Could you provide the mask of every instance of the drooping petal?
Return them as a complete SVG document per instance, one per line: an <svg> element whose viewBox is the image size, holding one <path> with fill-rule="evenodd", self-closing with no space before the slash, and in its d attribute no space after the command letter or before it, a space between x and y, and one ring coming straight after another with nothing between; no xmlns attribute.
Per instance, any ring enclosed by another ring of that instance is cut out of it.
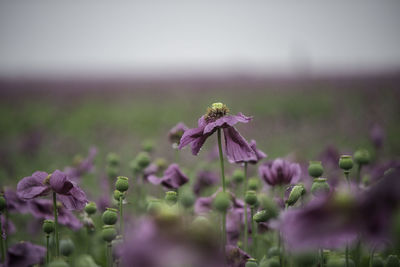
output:
<svg viewBox="0 0 400 267"><path fill-rule="evenodd" d="M250 161L250 163L254 164L261 160L262 159L267 157L267 155L262 151L258 149L257 150L256 142L255 140L251 140L250 145L251 149L252 148L256 155L257 160L255 161Z"/></svg>
<svg viewBox="0 0 400 267"><path fill-rule="evenodd" d="M65 173L58 170L55 170L51 175L49 182L51 187L56 193L61 194L66 194L70 191L73 186L72 182L68 180L67 176Z"/></svg>
<svg viewBox="0 0 400 267"><path fill-rule="evenodd" d="M242 114L243 113L239 113L236 115L227 115L220 118L212 122L208 122L204 129L204 134L212 133L217 129L215 128L220 128L231 127L238 123L238 122L247 123L252 120L252 117L248 117Z"/></svg>
<svg viewBox="0 0 400 267"><path fill-rule="evenodd" d="M32 174L32 176L26 177L25 177L18 183L17 188L17 194L19 198L23 200L27 200L32 199L36 197L45 195L49 192L50 188L46 185L45 186L44 181L47 177L49 175L45 172L38 171Z"/></svg>
<svg viewBox="0 0 400 267"><path fill-rule="evenodd" d="M240 134L234 127L228 127L223 129L225 138L225 149L227 158L231 162L237 162L254 161L258 160L255 153L248 143Z"/></svg>
<svg viewBox="0 0 400 267"><path fill-rule="evenodd" d="M87 202L87 200L83 201L79 198L77 198L73 195L65 195L59 194L58 193L57 198L67 209L72 210L82 210L85 206Z"/></svg>
<svg viewBox="0 0 400 267"><path fill-rule="evenodd" d="M165 188L172 189L176 189L178 188L189 181L188 177L182 173L182 172L177 164L171 164L166 170L163 177L159 179L156 175L151 175L148 177L148 181L156 185L162 184Z"/></svg>
<svg viewBox="0 0 400 267"><path fill-rule="evenodd" d="M203 134L204 129L205 125L204 116L199 119L199 127L191 129L186 130L182 136L178 148L181 149L186 146L186 145L191 144L192 154L196 156L199 152L202 146L206 140L212 133L207 134Z"/></svg>
<svg viewBox="0 0 400 267"><path fill-rule="evenodd" d="M162 178L160 178L155 175L151 175L147 177L147 180L151 183L155 185L157 185L161 184L162 180Z"/></svg>

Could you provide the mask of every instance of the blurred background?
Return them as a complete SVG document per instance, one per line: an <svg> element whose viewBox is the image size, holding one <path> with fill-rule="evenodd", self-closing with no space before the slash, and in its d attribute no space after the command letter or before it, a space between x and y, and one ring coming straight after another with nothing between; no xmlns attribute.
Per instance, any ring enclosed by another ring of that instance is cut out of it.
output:
<svg viewBox="0 0 400 267"><path fill-rule="evenodd" d="M174 160L174 152L167 138L168 130L181 120L190 127L196 126L197 120L213 102L225 102L233 113L241 112L255 117L249 125L238 127L247 140L256 139L259 146L272 158L290 155L296 159L304 161L317 158L331 146L341 153L351 153L359 147L373 147L371 140L378 129L382 134L383 142L379 157L396 159L400 154L400 1L346 1L332 2L308 1L283 3L260 1L206 1L198 2L176 1L155 1L150 2L130 1L86 1L76 2L39 0L34 2L4 1L0 2L0 176L2 181L15 181L37 170L51 170L71 165L75 154L86 156L89 147L96 146L99 153L97 159L101 165L107 152L117 152L127 164L140 150L144 140L151 140L156 144L155 155ZM186 149L182 162L189 164L197 159ZM207 151L203 150L199 156L205 158ZM215 140L210 140L208 146L213 147Z"/></svg>

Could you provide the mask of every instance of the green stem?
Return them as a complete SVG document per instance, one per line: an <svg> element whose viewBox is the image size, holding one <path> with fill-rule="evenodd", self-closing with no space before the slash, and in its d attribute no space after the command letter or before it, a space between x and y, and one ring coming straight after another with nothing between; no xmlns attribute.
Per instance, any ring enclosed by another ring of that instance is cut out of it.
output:
<svg viewBox="0 0 400 267"><path fill-rule="evenodd" d="M346 244L345 257L346 263L346 267L349 267L349 248L348 244Z"/></svg>
<svg viewBox="0 0 400 267"><path fill-rule="evenodd" d="M357 185L361 184L360 183L361 177L361 173L362 165L360 164L358 164L357 171L357 178L356 176L357 181Z"/></svg>
<svg viewBox="0 0 400 267"><path fill-rule="evenodd" d="M251 216L252 232L252 253L254 258L255 258L256 250L257 249L256 246L256 227L255 223L253 219L254 213L254 208L255 207L251 206Z"/></svg>
<svg viewBox="0 0 400 267"><path fill-rule="evenodd" d="M320 255L320 266L323 267L324 265L324 258L323 251L322 247L319 251Z"/></svg>
<svg viewBox="0 0 400 267"><path fill-rule="evenodd" d="M246 202L245 201L244 214L244 219L245 217L244 224L245 224L244 229L244 251L247 252L248 252L248 217L247 213L248 207ZM248 187L247 168L247 162L245 162L244 165L244 195L247 191Z"/></svg>
<svg viewBox="0 0 400 267"><path fill-rule="evenodd" d="M111 242L107 242L107 246L106 250L108 251L106 251L107 257L107 265L110 267L114 266L113 265L112 254L112 246Z"/></svg>
<svg viewBox="0 0 400 267"><path fill-rule="evenodd" d="M219 127L217 131L218 138L219 156L220 160L221 174L222 182L223 192L225 192L225 180L224 167L223 154L222 149L221 134L221 130Z"/></svg>
<svg viewBox="0 0 400 267"><path fill-rule="evenodd" d="M5 254L6 256L5 249L5 245L3 235L1 219L0 217L0 231L1 245L0 243L1 247L1 262L5 262Z"/></svg>
<svg viewBox="0 0 400 267"><path fill-rule="evenodd" d="M50 255L49 246L49 234L46 234L46 264L49 264L50 260L50 256L48 255Z"/></svg>
<svg viewBox="0 0 400 267"><path fill-rule="evenodd" d="M373 265L373 261L375 248L374 246L371 250L370 254L369 263L369 267L372 267Z"/></svg>
<svg viewBox="0 0 400 267"><path fill-rule="evenodd" d="M59 242L58 225L58 211L57 207L56 192L53 192L53 201L54 217L55 229L54 227L55 239L56 255L58 258L59 254Z"/></svg>
<svg viewBox="0 0 400 267"><path fill-rule="evenodd" d="M123 203L122 196L120 196L119 201L119 206L120 222L120 233L123 237Z"/></svg>

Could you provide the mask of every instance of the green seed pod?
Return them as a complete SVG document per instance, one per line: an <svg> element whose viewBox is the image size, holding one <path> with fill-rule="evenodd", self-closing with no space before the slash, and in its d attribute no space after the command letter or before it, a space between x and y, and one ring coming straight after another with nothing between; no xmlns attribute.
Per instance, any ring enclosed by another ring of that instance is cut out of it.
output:
<svg viewBox="0 0 400 267"><path fill-rule="evenodd" d="M162 170L166 168L167 166L167 161L163 158L157 158L155 161L155 163L160 170Z"/></svg>
<svg viewBox="0 0 400 267"><path fill-rule="evenodd" d="M328 193L330 191L330 187L328 183L326 178L315 178L311 188L311 193L315 196L317 196Z"/></svg>
<svg viewBox="0 0 400 267"><path fill-rule="evenodd" d="M248 259L245 265L245 267L258 267L257 261L253 258L249 258L251 259Z"/></svg>
<svg viewBox="0 0 400 267"><path fill-rule="evenodd" d="M345 171L348 171L352 169L353 165L353 161L352 156L348 155L342 155L339 160L339 167Z"/></svg>
<svg viewBox="0 0 400 267"><path fill-rule="evenodd" d="M73 253L74 249L75 249L74 244L71 239L65 239L60 241L60 253L64 256L68 257L69 256Z"/></svg>
<svg viewBox="0 0 400 267"><path fill-rule="evenodd" d="M90 255L84 254L82 255L80 255L75 262L75 266L78 267L98 267L98 266Z"/></svg>
<svg viewBox="0 0 400 267"><path fill-rule="evenodd" d="M248 190L245 195L245 202L249 205L251 206L255 206L256 205L258 201L257 197L256 192L252 190Z"/></svg>
<svg viewBox="0 0 400 267"><path fill-rule="evenodd" d="M114 225L117 221L118 217L117 214L117 210L113 208L107 208L105 212L103 213L102 218L104 224L109 225Z"/></svg>
<svg viewBox="0 0 400 267"><path fill-rule="evenodd" d="M106 167L106 171L108 176L109 177L114 179L118 174L119 170L117 166L114 166L110 165Z"/></svg>
<svg viewBox="0 0 400 267"><path fill-rule="evenodd" d="M141 169L135 159L131 161L129 165L129 167L133 175L136 176L141 170Z"/></svg>
<svg viewBox="0 0 400 267"><path fill-rule="evenodd" d="M232 175L232 179L235 184L241 184L244 180L245 176L244 178L244 171L241 169L236 169L233 173Z"/></svg>
<svg viewBox="0 0 400 267"><path fill-rule="evenodd" d="M397 256L395 255L389 255L386 261L386 263L385 267L400 267L400 262Z"/></svg>
<svg viewBox="0 0 400 267"><path fill-rule="evenodd" d="M104 226L103 226L101 234L103 240L107 242L112 242L113 239L117 236L117 232L114 226L112 225L106 225Z"/></svg>
<svg viewBox="0 0 400 267"><path fill-rule="evenodd" d="M6 200L3 195L0 195L0 212L3 212L6 208L7 204L6 206Z"/></svg>
<svg viewBox="0 0 400 267"><path fill-rule="evenodd" d="M298 184L293 187L286 202L287 202L288 206L292 206L299 200L301 196L305 194L305 189L304 185L300 184Z"/></svg>
<svg viewBox="0 0 400 267"><path fill-rule="evenodd" d="M216 210L220 212L224 212L229 208L230 204L230 197L228 193L224 192L219 192L216 196L213 202L213 205Z"/></svg>
<svg viewBox="0 0 400 267"><path fill-rule="evenodd" d="M146 152L141 152L137 155L136 160L136 161L138 165L141 169L145 169L150 163L150 157L148 153Z"/></svg>
<svg viewBox="0 0 400 267"><path fill-rule="evenodd" d="M248 184L248 189L250 190L257 191L260 187L261 186L260 181L258 177L253 177L249 179Z"/></svg>
<svg viewBox="0 0 400 267"><path fill-rule="evenodd" d="M92 215L92 214L96 213L97 209L97 206L95 202L90 202L88 203L87 203L85 207L85 211L88 215Z"/></svg>
<svg viewBox="0 0 400 267"><path fill-rule="evenodd" d="M115 184L115 187L118 191L123 192L127 191L129 187L129 185L128 178L123 176L119 176L118 175L117 180Z"/></svg>
<svg viewBox="0 0 400 267"><path fill-rule="evenodd" d="M120 166L119 165L120 159L118 155L114 153L109 153L107 156L107 161L108 165L116 167Z"/></svg>
<svg viewBox="0 0 400 267"><path fill-rule="evenodd" d="M150 153L151 152L154 150L154 146L155 146L153 141L151 140L147 140L143 141L142 145L142 149L146 152Z"/></svg>
<svg viewBox="0 0 400 267"><path fill-rule="evenodd" d="M178 199L177 193L174 191L167 191L165 195L165 200L167 204L172 205L176 204L176 203Z"/></svg>
<svg viewBox="0 0 400 267"><path fill-rule="evenodd" d="M118 190L114 190L113 196L116 201L119 201L121 197L123 200L125 197L124 193L123 193Z"/></svg>
<svg viewBox="0 0 400 267"><path fill-rule="evenodd" d="M44 220L42 227L44 233L49 234L53 232L55 228L55 225L53 220Z"/></svg>
<svg viewBox="0 0 400 267"><path fill-rule="evenodd" d="M193 193L189 191L182 193L181 198L180 196L180 201L183 207L188 208L192 207L195 201L195 197Z"/></svg>
<svg viewBox="0 0 400 267"><path fill-rule="evenodd" d="M68 263L61 259L57 259L51 262L46 266L50 267L69 267L70 265Z"/></svg>
<svg viewBox="0 0 400 267"><path fill-rule="evenodd" d="M266 210L268 215L269 215L269 219L276 218L279 214L279 210L275 201L269 197L263 194L260 197L260 205L263 210Z"/></svg>
<svg viewBox="0 0 400 267"><path fill-rule="evenodd" d="M382 258L378 257L374 257L372 263L372 267L384 267L384 260L383 262Z"/></svg>
<svg viewBox="0 0 400 267"><path fill-rule="evenodd" d="M353 156L356 163L360 165L365 165L369 163L371 158L370 157L370 153L365 149L360 149L356 151Z"/></svg>
<svg viewBox="0 0 400 267"><path fill-rule="evenodd" d="M269 221L270 217L267 211L266 210L262 210L258 212L253 216L253 220L258 223L263 222Z"/></svg>
<svg viewBox="0 0 400 267"><path fill-rule="evenodd" d="M162 207L162 201L159 199L151 199L148 203L147 207L147 211L152 214L158 213Z"/></svg>
<svg viewBox="0 0 400 267"><path fill-rule="evenodd" d="M320 161L310 161L308 169L308 172L311 177L316 178L321 177L321 174L322 176L324 170L322 165Z"/></svg>

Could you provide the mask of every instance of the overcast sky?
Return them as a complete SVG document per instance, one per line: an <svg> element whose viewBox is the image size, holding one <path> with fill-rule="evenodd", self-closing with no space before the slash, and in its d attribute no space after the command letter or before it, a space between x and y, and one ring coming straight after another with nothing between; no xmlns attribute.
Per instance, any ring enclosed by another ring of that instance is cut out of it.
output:
<svg viewBox="0 0 400 267"><path fill-rule="evenodd" d="M172 0L148 1L25 1L0 1L0 76L34 75L105 74L132 73L137 74L205 72L215 73L240 71L265 73L307 71L314 72L379 70L400 68L400 1L291 1L287 3L267 1L176 1Z"/></svg>

